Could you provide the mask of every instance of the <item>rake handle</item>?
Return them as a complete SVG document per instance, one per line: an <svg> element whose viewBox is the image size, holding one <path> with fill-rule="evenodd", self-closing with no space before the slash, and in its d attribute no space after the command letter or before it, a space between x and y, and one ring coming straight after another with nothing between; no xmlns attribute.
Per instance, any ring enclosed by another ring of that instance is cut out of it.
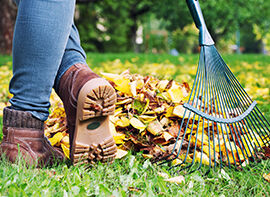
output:
<svg viewBox="0 0 270 197"><path fill-rule="evenodd" d="M206 26L203 15L201 10L200 5L198 0L186 0L186 2L187 4L194 21L194 22L196 26L199 30L200 31L199 36L199 44L202 45L208 45L206 46L214 45L214 42Z"/></svg>

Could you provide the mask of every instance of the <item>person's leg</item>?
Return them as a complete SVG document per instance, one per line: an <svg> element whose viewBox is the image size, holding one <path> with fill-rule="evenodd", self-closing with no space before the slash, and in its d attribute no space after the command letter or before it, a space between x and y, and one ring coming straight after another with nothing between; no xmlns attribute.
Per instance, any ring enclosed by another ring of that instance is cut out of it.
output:
<svg viewBox="0 0 270 197"><path fill-rule="evenodd" d="M54 89L58 92L58 88L60 80L62 76L71 66L79 63L87 65L86 60L86 56L85 52L81 46L80 42L80 38L79 33L74 23L73 22L72 27L67 44L65 50L64 54L62 58L61 63L56 76L54 85Z"/></svg>
<svg viewBox="0 0 270 197"><path fill-rule="evenodd" d="M43 121L48 118L49 100L54 81L62 59L72 27L75 4L75 0L24 0L19 2L17 18L15 26L13 45L13 77L10 83L10 91L13 95L13 97L10 101L12 108L18 110L27 111L37 118Z"/></svg>
<svg viewBox="0 0 270 197"><path fill-rule="evenodd" d="M18 6L18 12L15 27L13 46L13 77L10 83L10 91L14 97L10 100L11 106L4 109L3 122L3 140L0 146L0 155L5 153L7 158L12 162L16 160L20 151L27 164L32 164L45 165L54 162L55 158L62 160L63 154L55 150L44 136L44 121L48 116L49 100L54 81L62 59L65 50L72 26L75 4L75 0L23 0L19 2L17 0Z"/></svg>

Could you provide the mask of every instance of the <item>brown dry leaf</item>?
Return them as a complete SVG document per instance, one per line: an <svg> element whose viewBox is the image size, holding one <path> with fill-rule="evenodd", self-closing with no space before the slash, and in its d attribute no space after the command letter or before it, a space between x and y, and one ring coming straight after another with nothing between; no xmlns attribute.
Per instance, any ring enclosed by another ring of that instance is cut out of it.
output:
<svg viewBox="0 0 270 197"><path fill-rule="evenodd" d="M147 127L148 128L146 128L148 132L149 132L155 136L161 134L159 133L163 132L163 130L162 126L158 120L153 120L155 121L150 122Z"/></svg>
<svg viewBox="0 0 270 197"><path fill-rule="evenodd" d="M180 127L181 126L177 123L178 124L173 124L168 128L168 132L173 136L176 138L178 135ZM180 132L180 137L181 135L181 134L185 133L181 131Z"/></svg>
<svg viewBox="0 0 270 197"><path fill-rule="evenodd" d="M263 147L265 153L265 157L270 158L270 148L268 147Z"/></svg>

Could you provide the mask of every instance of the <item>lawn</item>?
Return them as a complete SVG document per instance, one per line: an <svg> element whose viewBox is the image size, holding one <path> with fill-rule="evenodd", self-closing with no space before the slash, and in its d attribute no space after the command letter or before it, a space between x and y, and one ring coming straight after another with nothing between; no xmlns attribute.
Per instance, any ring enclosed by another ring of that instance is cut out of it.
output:
<svg viewBox="0 0 270 197"><path fill-rule="evenodd" d="M173 174L167 165L158 166L143 158L140 153L134 154L129 153L128 155L112 164L96 164L86 171L83 166L79 167L69 166L68 162L49 168L40 169L26 168L20 160L18 164L9 165L5 160L0 163L0 196L72 196L76 195L85 196L270 196L270 183L264 180L263 175L270 173L270 161L261 161L260 163L252 164L241 171L237 171L226 167L222 170L218 169L213 170L206 176L200 171L190 174L184 172L180 172L184 177L185 181L180 184L167 182L164 176L173 177L178 176L178 174ZM133 73L139 73L145 75L154 75L160 78L174 79L180 82L187 81L191 86L195 75L199 55L182 55L178 56L143 54L95 54L89 53L87 60L88 64L96 73L105 72L119 73L128 69ZM258 102L259 107L269 121L270 119L270 57L259 55L224 55L224 59L241 83L246 89L249 95ZM0 65L7 65L11 70L11 57L7 56L0 56ZM4 76L0 83L4 84ZM2 89L1 92L7 91Z"/></svg>

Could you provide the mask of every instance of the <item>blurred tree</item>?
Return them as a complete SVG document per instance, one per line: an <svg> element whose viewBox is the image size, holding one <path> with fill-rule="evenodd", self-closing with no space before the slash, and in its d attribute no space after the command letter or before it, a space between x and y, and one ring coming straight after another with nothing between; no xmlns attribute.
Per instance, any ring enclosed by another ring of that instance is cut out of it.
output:
<svg viewBox="0 0 270 197"><path fill-rule="evenodd" d="M128 0L124 1L110 0L101 0L103 1L98 1L84 5L80 5L79 8L80 16L77 22L81 37L83 47L88 51L97 51L106 52L104 51L116 52L133 51L138 52L138 48L136 42L136 34L139 24L143 22L145 14L149 12L155 5L155 1L147 0Z"/></svg>
<svg viewBox="0 0 270 197"><path fill-rule="evenodd" d="M0 53L3 54L11 54L12 50L12 46L13 32L16 16L16 8L12 0L0 0L0 44Z"/></svg>

